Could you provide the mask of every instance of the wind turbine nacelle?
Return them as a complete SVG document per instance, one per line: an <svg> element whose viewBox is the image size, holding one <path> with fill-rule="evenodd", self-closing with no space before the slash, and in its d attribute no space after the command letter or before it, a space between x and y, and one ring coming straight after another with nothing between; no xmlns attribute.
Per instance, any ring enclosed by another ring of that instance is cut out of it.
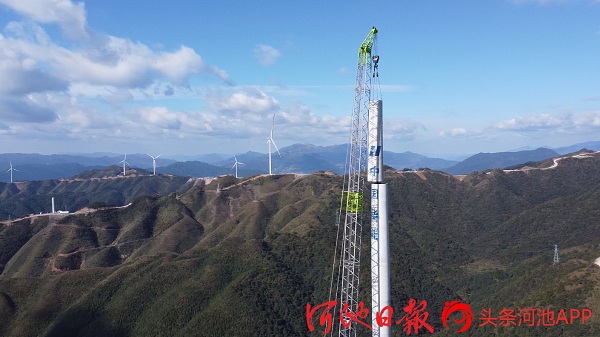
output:
<svg viewBox="0 0 600 337"><path fill-rule="evenodd" d="M368 118L368 141L367 180L370 182L383 182L383 139L382 106L382 100L369 101Z"/></svg>

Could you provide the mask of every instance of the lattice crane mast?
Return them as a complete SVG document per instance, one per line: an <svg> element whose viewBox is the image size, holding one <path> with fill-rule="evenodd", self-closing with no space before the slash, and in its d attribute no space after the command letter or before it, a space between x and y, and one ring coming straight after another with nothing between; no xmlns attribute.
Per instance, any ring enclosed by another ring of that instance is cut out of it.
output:
<svg viewBox="0 0 600 337"><path fill-rule="evenodd" d="M374 151L367 152L367 147L371 132L369 128L369 109L373 110L372 96L372 84L374 78L378 79L378 65L379 57L376 52L377 48L377 30L374 26L360 46L358 54L358 60L352 119L352 130L348 149L346 173L338 218L338 234L336 244L336 255L333 266L331 292L333 292L334 280L333 274L337 274L337 281L335 290L337 305L337 318L341 310L355 311L358 306L359 300L360 270L364 200L365 173L368 153L374 154ZM338 335L352 337L357 335L356 322L345 321L350 324L342 324L338 321ZM341 220L344 213L344 224L341 226ZM375 170L382 170L382 166L378 166ZM377 100L378 104L381 108L381 100ZM379 336L379 328L376 335Z"/></svg>

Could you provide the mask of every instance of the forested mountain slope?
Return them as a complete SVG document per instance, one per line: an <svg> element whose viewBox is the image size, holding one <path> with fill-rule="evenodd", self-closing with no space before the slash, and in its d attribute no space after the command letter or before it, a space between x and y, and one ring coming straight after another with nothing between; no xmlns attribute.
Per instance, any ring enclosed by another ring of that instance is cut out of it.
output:
<svg viewBox="0 0 600 337"><path fill-rule="evenodd" d="M60 210L74 212L86 206L123 206L142 196L151 195L163 195L174 192L184 192L193 186L195 180L188 177L167 175L152 175L145 171L136 169L128 169L126 177L122 175L122 168L112 166L105 169L90 170L68 179L59 179L39 181L30 181L14 183L0 183L0 220L15 219L29 214L50 213L52 208L52 197L55 197L55 210Z"/></svg>
<svg viewBox="0 0 600 337"><path fill-rule="evenodd" d="M0 335L11 336L309 336L305 318L305 305L326 302L328 297L342 177L324 172L311 175L258 176L243 180L227 177L191 187L187 192L137 198L130 206L64 216L35 217L0 225ZM443 328L440 317L446 301L461 299L472 307L475 320L465 336L600 336L598 317L580 323L549 326L479 326L481 309L490 308L497 314L504 308L562 308L588 308L600 314L600 268L592 262L600 255L600 212L597 208L600 192L600 159L592 155L588 158L564 158L555 168L514 171L477 172L460 178L436 171L404 172L388 170L391 237L392 301L397 321L410 298L427 301L428 320L438 336L456 335ZM361 297L369 307L368 230L365 230ZM560 263L552 264L554 243L560 247ZM401 325L396 325L393 336L405 336ZM320 328L311 335L322 335Z"/></svg>

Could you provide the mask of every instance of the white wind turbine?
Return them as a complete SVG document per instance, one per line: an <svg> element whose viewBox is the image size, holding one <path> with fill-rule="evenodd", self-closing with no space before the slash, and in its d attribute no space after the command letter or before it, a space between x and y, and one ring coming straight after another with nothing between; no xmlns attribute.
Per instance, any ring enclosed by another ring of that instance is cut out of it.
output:
<svg viewBox="0 0 600 337"><path fill-rule="evenodd" d="M127 175L126 174L126 165L131 167L127 161L126 160L126 153L125 156L123 160L118 163L123 163L123 176Z"/></svg>
<svg viewBox="0 0 600 337"><path fill-rule="evenodd" d="M6 173L10 172L10 182L13 183L13 171L19 171L12 166L12 162L10 162L10 167L6 172Z"/></svg>
<svg viewBox="0 0 600 337"><path fill-rule="evenodd" d="M156 173L156 159L160 157L161 155L160 153L158 156L154 157L149 154L146 154L153 159L153 175L157 174Z"/></svg>
<svg viewBox="0 0 600 337"><path fill-rule="evenodd" d="M244 163L238 162L236 156L234 155L235 162L231 169L235 168L235 177L238 178L238 166L241 165L245 165Z"/></svg>
<svg viewBox="0 0 600 337"><path fill-rule="evenodd" d="M273 145L277 151L281 158L281 155L273 139L274 119L275 115L273 115L273 119L271 131L270 136L267 140L268 145L269 149L269 175L272 175L272 159L271 144L273 144Z"/></svg>

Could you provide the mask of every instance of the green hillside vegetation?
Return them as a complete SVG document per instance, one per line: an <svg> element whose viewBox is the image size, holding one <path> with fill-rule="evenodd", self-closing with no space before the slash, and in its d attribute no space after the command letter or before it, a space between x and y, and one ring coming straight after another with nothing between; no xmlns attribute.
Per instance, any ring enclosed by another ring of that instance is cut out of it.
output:
<svg viewBox="0 0 600 337"><path fill-rule="evenodd" d="M221 167L198 161L188 161L184 162L177 162L170 164L166 166L157 168L157 172L165 173L169 173L174 175L183 176L206 177L212 177L227 174L231 174L231 171L229 167Z"/></svg>
<svg viewBox="0 0 600 337"><path fill-rule="evenodd" d="M309 335L305 319L305 304L319 304L328 300L342 177L322 172L311 175L279 175L237 179L230 176L186 187L186 191L143 194L152 177L129 178L130 182L121 186L130 197L139 193L131 205L74 214L34 217L0 225L0 336L321 336L322 327ZM475 318L467 336L600 336L600 267L592 263L600 256L599 212L596 207L600 194L600 158L572 159L564 159L556 169L515 172L475 172L461 179L435 171L409 172L387 171L391 231L392 301L397 321L410 298L427 301L428 322L436 329L435 336L454 336L441 325L441 315L445 302L461 299L472 307ZM491 307L497 315L501 309L533 308L552 309L590 308L595 316L584 325L479 327L480 310ZM369 230L364 229L361 297L370 308ZM56 191L52 182L40 182L37 190ZM554 243L560 247L560 263L552 264ZM23 193L6 186L1 195ZM396 325L393 336L405 336L401 325ZM63 185L64 194L76 192Z"/></svg>
<svg viewBox="0 0 600 337"><path fill-rule="evenodd" d="M73 212L85 207L120 206L127 204L142 196L149 195L164 195L175 192L183 193L193 186L195 180L187 177L164 175L151 176L146 171L132 170L128 171L128 175L124 177L118 174L123 170L115 166L106 169L90 170L70 179L38 181L32 181L17 183L0 183L0 220L15 219L31 214L47 213L51 212L51 197L55 197L55 209Z"/></svg>

